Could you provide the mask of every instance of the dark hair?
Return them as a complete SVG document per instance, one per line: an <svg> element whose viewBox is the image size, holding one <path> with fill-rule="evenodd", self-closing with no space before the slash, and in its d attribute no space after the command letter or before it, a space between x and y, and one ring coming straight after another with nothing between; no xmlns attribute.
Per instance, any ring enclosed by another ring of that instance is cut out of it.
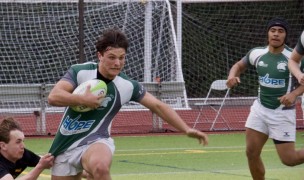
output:
<svg viewBox="0 0 304 180"><path fill-rule="evenodd" d="M128 46L128 40L125 34L117 28L112 28L105 30L102 34L98 39L96 43L96 51L101 53L103 56L103 53L109 48L107 47L121 48L125 49L127 52Z"/></svg>
<svg viewBox="0 0 304 180"><path fill-rule="evenodd" d="M267 26L267 30L268 32L270 28L274 26L279 26L285 29L287 35L289 31L289 25L288 23L284 18L280 17L276 17L272 19L268 22Z"/></svg>
<svg viewBox="0 0 304 180"><path fill-rule="evenodd" d="M22 129L18 122L11 117L6 117L8 118L5 118L1 121L0 126L0 141L7 143L10 141L10 132L14 130L18 130L22 131Z"/></svg>

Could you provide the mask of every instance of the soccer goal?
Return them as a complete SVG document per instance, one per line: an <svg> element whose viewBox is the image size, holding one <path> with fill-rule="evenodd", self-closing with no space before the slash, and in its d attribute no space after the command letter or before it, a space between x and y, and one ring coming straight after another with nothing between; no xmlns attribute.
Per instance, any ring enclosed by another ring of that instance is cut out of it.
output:
<svg viewBox="0 0 304 180"><path fill-rule="evenodd" d="M42 125L38 133L44 134L49 132L51 127L57 129L58 121L52 123L53 119L58 119L58 108L48 106L46 98L50 89L66 71L71 64L91 61L96 61L95 42L103 30L110 27L118 27L126 33L130 41L130 46L128 50L124 72L132 78L144 84L155 95L175 108L188 108L187 95L181 67L181 60L179 56L173 17L171 10L171 5L168 0L0 0L1 25L0 30L1 37L0 46L1 51L0 58L1 63L0 80L0 91L3 95L0 102L0 118L9 115L20 116L26 127L34 127L38 124ZM133 104L130 104L122 109L126 110L144 108ZM44 116L38 118L41 123L31 120L37 117L37 111Z"/></svg>

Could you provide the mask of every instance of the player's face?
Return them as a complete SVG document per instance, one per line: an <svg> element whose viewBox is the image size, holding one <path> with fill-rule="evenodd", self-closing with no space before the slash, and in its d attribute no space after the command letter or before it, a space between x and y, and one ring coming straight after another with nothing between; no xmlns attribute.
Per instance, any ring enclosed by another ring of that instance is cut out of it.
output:
<svg viewBox="0 0 304 180"><path fill-rule="evenodd" d="M24 151L25 146L24 143L24 133L18 130L14 130L10 132L10 140L7 144L3 145L6 147L4 149L7 154L7 158L12 161L16 161L21 158L22 158Z"/></svg>
<svg viewBox="0 0 304 180"><path fill-rule="evenodd" d="M275 48L278 48L285 44L286 33L285 29L279 26L274 26L270 28L268 32L268 40L269 46L271 46Z"/></svg>
<svg viewBox="0 0 304 180"><path fill-rule="evenodd" d="M125 63L125 59L126 53L125 49L121 48L117 48L109 47L108 48L103 54L103 55L100 53L98 53L98 57L100 62L99 65L99 70L102 75L106 78L110 79L114 79L120 72L123 68Z"/></svg>

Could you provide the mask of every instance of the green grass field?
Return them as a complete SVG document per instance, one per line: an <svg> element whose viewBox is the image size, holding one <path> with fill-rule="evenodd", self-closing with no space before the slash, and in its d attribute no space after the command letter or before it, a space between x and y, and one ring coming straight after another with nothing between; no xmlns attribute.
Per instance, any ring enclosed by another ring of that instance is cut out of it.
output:
<svg viewBox="0 0 304 180"><path fill-rule="evenodd" d="M114 157L111 172L113 180L202 180L242 180L251 179L247 164L245 153L245 138L244 133L237 133L233 134L213 134L209 135L209 145L205 147L198 144L197 140L181 135L174 135L170 134L166 135L148 136L125 136L123 137L115 136L116 151ZM288 167L282 164L278 157L273 144L270 139L265 146L262 155L266 169L266 179L271 180L304 180L304 165L300 165L295 167ZM25 142L28 148L42 155L47 152L52 140L51 138L27 138ZM303 132L298 132L296 147L303 148L304 139ZM50 179L50 171L46 170L40 175L39 179L44 180Z"/></svg>

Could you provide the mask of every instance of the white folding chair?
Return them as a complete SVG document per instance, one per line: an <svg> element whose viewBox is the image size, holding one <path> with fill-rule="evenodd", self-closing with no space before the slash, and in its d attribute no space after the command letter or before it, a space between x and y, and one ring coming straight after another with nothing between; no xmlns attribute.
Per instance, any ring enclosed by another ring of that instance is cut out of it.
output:
<svg viewBox="0 0 304 180"><path fill-rule="evenodd" d="M216 115L212 123L210 130L213 130L215 124L220 116L223 121L227 126L229 130L230 128L230 127L226 120L221 113L221 111L225 103L225 101L229 94L230 90L230 88L228 88L226 84L226 80L216 80L212 82L212 83L207 94L207 95L202 103L195 103L194 105L200 106L199 114L198 115L193 126L193 128L195 128L199 120L203 114L203 111L204 107L208 106L216 112ZM224 97L217 97L216 100L213 98L213 101L210 97L211 94L213 90L220 91L224 92L225 93Z"/></svg>

